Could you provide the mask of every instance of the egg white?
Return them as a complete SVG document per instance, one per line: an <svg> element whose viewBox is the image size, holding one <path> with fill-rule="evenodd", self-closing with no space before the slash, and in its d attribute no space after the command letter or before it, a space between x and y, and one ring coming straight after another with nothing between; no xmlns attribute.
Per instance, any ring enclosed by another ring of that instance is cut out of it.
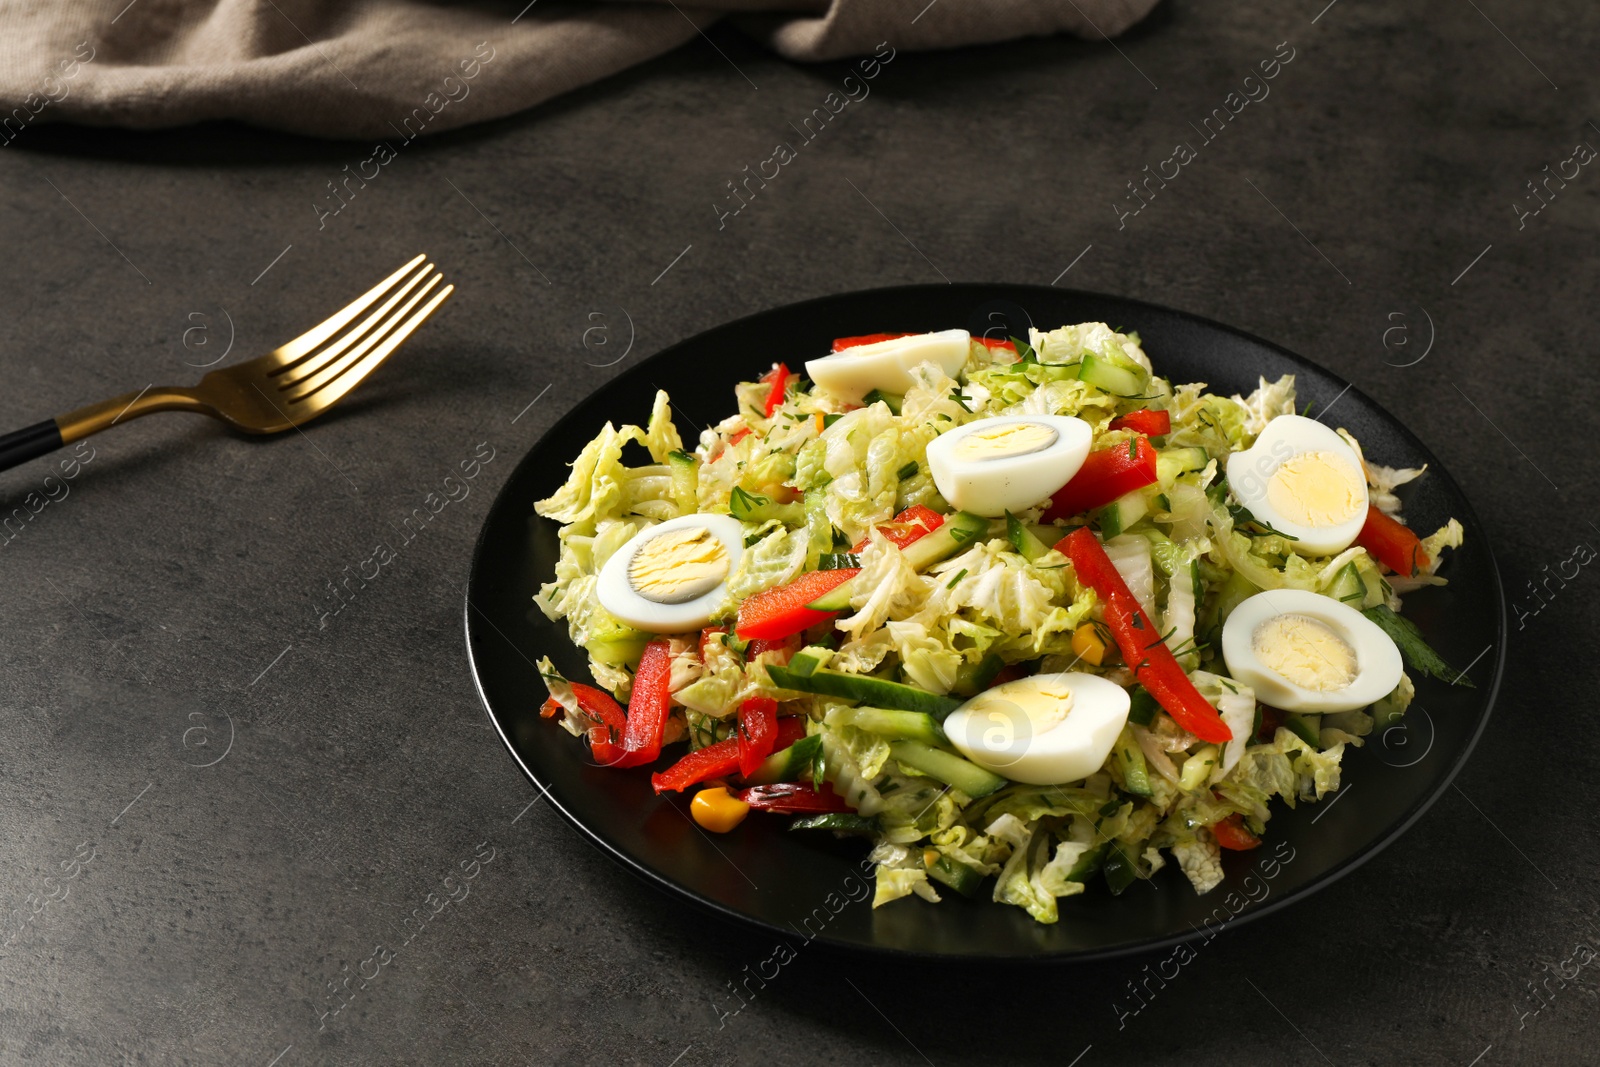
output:
<svg viewBox="0 0 1600 1067"><path fill-rule="evenodd" d="M942 725L953 746L971 761L1005 778L1028 784L1060 784L1080 780L1101 770L1126 722L1130 705L1127 691L1108 679L1084 673L1073 672L1030 676L996 686L973 698L949 715ZM1060 723L1042 730L1019 708L1044 685L1060 686L1072 691L1071 709ZM1002 715L999 723L993 716L995 709Z"/></svg>
<svg viewBox="0 0 1600 1067"><path fill-rule="evenodd" d="M1049 498L1078 472L1090 450L1093 434L1087 422L1071 416L1030 415L984 418L944 433L928 444L926 454L929 470L941 495L955 508L988 517L1025 510ZM1045 425L1056 431L1056 441L1042 450L1003 458L970 460L959 457L956 451L963 438L976 431L1017 423Z"/></svg>
<svg viewBox="0 0 1600 1067"><path fill-rule="evenodd" d="M1269 590L1251 596L1235 607L1224 622L1221 644L1223 657L1233 678L1251 686L1260 702L1287 711L1321 714L1364 708L1391 693L1399 683L1403 668L1402 658L1392 639L1381 628L1354 609L1330 597L1309 590ZM1324 624L1354 650L1357 664L1356 675L1350 685L1335 691L1318 691L1297 684L1263 663L1254 648L1254 635L1258 625L1279 614L1303 615Z"/></svg>
<svg viewBox="0 0 1600 1067"><path fill-rule="evenodd" d="M1259 521L1298 539L1290 545L1299 554L1317 556L1337 554L1352 544L1367 519L1368 493L1362 463L1354 451L1335 431L1314 420L1296 415L1280 415L1270 420L1251 448L1229 455L1227 462L1227 482L1236 499ZM1280 466L1296 456L1312 452L1333 452L1350 465L1360 486L1359 506L1347 521L1325 526L1310 526L1291 521L1275 508L1268 497L1269 482Z"/></svg>
<svg viewBox="0 0 1600 1067"><path fill-rule="evenodd" d="M853 347L837 353L807 361L806 373L817 386L847 402L859 403L866 394L874 389L903 396L914 384L910 372L917 365L930 360L938 364L948 376L955 377L965 364L970 352L971 336L967 330L952 330L912 335Z"/></svg>
<svg viewBox="0 0 1600 1067"><path fill-rule="evenodd" d="M679 603L667 604L655 602L637 592L630 579L630 569L636 552L654 538L681 528L704 528L720 541L729 559L728 576L736 571L743 549L743 526L730 515L694 514L673 519L652 526L636 534L611 556L602 567L595 586L596 595L605 610L625 624L646 632L672 634L703 628L726 599L726 579L698 597Z"/></svg>

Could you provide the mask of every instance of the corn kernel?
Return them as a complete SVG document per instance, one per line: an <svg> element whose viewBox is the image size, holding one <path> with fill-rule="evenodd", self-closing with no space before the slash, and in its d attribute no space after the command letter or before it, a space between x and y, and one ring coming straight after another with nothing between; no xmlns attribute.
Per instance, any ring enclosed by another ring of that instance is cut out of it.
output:
<svg viewBox="0 0 1600 1067"><path fill-rule="evenodd" d="M719 833L729 832L742 821L750 809L748 804L731 795L726 787L718 786L698 791L691 801L691 813L695 822L705 829Z"/></svg>
<svg viewBox="0 0 1600 1067"><path fill-rule="evenodd" d="M1076 628L1071 640L1071 647L1075 655L1087 663L1097 666L1102 664L1106 650L1106 645L1097 627L1092 623L1085 623Z"/></svg>

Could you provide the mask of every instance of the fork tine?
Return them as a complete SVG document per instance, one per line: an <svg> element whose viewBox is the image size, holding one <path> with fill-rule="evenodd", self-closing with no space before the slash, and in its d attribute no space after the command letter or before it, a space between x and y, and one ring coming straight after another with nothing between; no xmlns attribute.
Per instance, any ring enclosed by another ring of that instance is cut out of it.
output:
<svg viewBox="0 0 1600 1067"><path fill-rule="evenodd" d="M324 322L275 350L272 355L276 356L280 364L287 365L314 349L375 302L399 280L426 258L426 254L419 254L368 292Z"/></svg>
<svg viewBox="0 0 1600 1067"><path fill-rule="evenodd" d="M424 305L393 330L381 344L319 393L309 399L326 407L336 403L357 386L374 370L425 320L454 292L454 284L449 284L439 291Z"/></svg>
<svg viewBox="0 0 1600 1067"><path fill-rule="evenodd" d="M361 322L344 333L319 352L271 372L271 376L286 375L285 379L278 383L280 389L286 389L313 376L342 354L388 316L392 308L400 301L420 282L434 272L434 264L429 262L389 296L387 300Z"/></svg>
<svg viewBox="0 0 1600 1067"><path fill-rule="evenodd" d="M367 352L380 342L429 292L443 280L442 274L434 273L427 283L419 288L402 304L374 326L360 342L316 372L291 384L280 385L280 390L290 402L305 399L340 377L361 360Z"/></svg>

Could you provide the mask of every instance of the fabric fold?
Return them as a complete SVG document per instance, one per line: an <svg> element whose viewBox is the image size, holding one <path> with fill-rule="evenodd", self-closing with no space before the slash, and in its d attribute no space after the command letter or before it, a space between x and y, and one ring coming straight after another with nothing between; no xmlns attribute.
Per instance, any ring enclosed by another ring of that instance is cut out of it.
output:
<svg viewBox="0 0 1600 1067"><path fill-rule="evenodd" d="M885 42L897 51L931 50L1065 32L1092 39L1119 34L1145 16L1158 0L733 0L703 3L524 0L435 3L416 0L64 0L45 6L29 0L0 0L0 148L35 123L58 121L148 129L230 118L273 129L329 138L389 137L407 122L428 134L510 115L680 47L725 17L754 40L793 61L825 61L869 53Z"/></svg>

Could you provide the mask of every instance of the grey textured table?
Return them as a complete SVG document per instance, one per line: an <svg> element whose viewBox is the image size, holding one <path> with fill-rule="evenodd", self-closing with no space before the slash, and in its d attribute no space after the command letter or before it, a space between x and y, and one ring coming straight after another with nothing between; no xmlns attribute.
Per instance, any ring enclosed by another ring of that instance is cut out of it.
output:
<svg viewBox="0 0 1600 1067"><path fill-rule="evenodd" d="M1595 577L1588 566L1533 601L1527 587L1600 538L1594 523L1593 301L1599 176L1567 159L1600 134L1588 121L1597 23L1585 5L1294 3L1223 9L1173 2L1115 47L1057 39L939 55L901 55L723 229L714 204L844 78L845 68L787 66L722 30L666 58L520 118L408 146L319 229L317 204L371 146L315 143L229 127L143 135L31 127L0 159L3 319L0 329L0 428L150 383L187 380L225 350L249 354L293 336L420 248L460 286L454 301L342 411L303 432L259 443L185 416L147 419L94 439L70 481L44 461L0 475L0 509L48 500L1 541L0 736L0 1061L8 1063L801 1063L1576 1064L1596 1061L1596 970L1576 947L1595 938ZM1127 991L1155 958L1044 972L905 969L805 951L741 1011L730 990L773 946L644 887L584 843L525 783L490 728L467 673L459 617L469 549L490 499L519 456L566 407L649 352L735 316L829 291L941 279L1057 283L1139 297L1225 320L1315 358L1378 397L1445 458L1487 521L1516 611L1506 688L1483 744L1455 787L1394 848L1301 906L1217 938L1134 1014ZM494 459L343 611L331 615L329 586L477 450ZM373 957L416 908L432 918L393 958ZM1262 61L1291 54L1270 82L1244 80Z"/></svg>

